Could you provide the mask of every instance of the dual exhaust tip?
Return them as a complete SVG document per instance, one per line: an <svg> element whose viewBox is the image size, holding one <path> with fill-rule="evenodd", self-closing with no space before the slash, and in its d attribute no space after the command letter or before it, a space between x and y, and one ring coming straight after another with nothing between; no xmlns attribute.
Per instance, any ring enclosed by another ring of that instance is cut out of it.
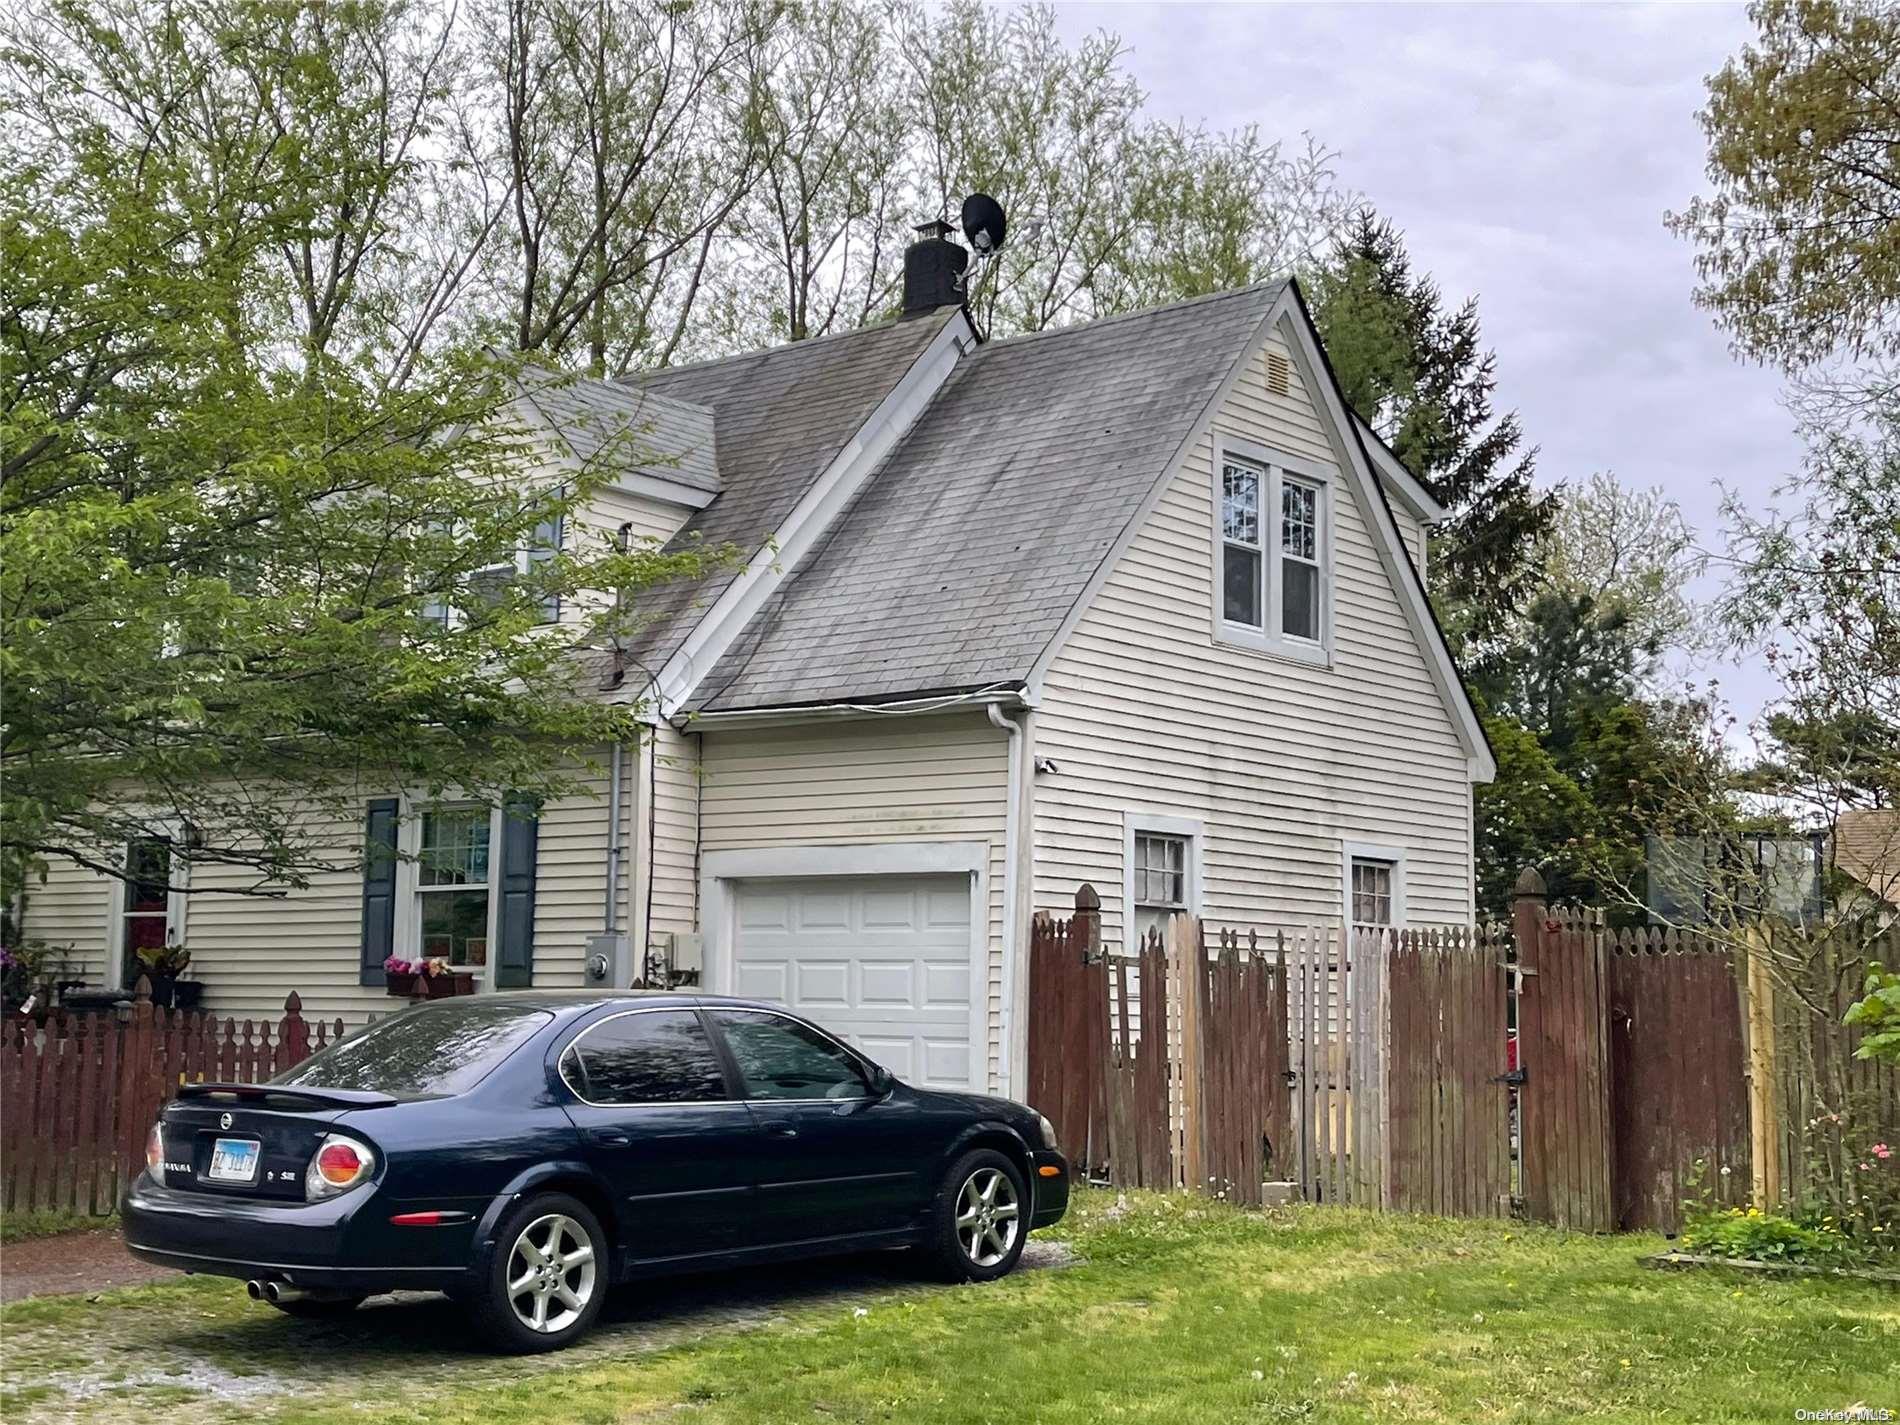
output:
<svg viewBox="0 0 1900 1425"><path fill-rule="evenodd" d="M345 1294L300 1288L287 1282L267 1278L246 1280L245 1289L250 1299L275 1305L300 1301L317 1301L343 1298Z"/></svg>

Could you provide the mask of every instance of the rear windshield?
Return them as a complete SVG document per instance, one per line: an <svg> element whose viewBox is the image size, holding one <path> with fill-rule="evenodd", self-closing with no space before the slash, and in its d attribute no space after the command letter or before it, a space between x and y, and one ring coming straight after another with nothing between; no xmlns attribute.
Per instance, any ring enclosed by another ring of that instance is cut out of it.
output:
<svg viewBox="0 0 1900 1425"><path fill-rule="evenodd" d="M467 1091L553 1017L548 1011L505 1004L486 1004L476 1001L436 1006L386 1017L270 1080L275 1085L382 1092L397 1097L449 1096Z"/></svg>

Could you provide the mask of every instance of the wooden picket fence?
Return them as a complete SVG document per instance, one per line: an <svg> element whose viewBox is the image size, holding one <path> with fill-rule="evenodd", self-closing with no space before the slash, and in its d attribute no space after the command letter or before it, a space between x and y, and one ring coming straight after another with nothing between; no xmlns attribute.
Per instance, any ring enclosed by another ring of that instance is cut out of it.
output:
<svg viewBox="0 0 1900 1425"><path fill-rule="evenodd" d="M0 1027L0 1203L8 1210L55 1209L87 1214L109 1213L144 1162L145 1140L159 1109L181 1084L200 1082L262 1082L343 1036L343 1021L306 1021L296 992L286 997L284 1015L276 1022L218 1018L205 1012L156 1008L142 979L130 1007L93 1013L54 1012L42 1023L18 1018Z"/></svg>
<svg viewBox="0 0 1900 1425"><path fill-rule="evenodd" d="M1091 1178L1125 1186L1188 1188L1252 1203L1268 1176L1291 1183L1306 1200L1451 1215L1522 1215L1580 1231L1677 1230L1686 1201L1854 1204L1860 1191L1849 1141L1900 1141L1900 1071L1852 1058L1856 1034L1839 1020L1873 954L1900 961L1900 933L1851 953L1824 948L1811 976L1820 992L1776 997L1717 939L1659 931L1610 931L1595 911L1547 905L1539 877L1525 874L1510 926L1357 931L1314 925L1271 931L1222 929L1210 945L1200 920L1180 915L1130 957L1102 955L1096 894L1084 886L1071 919L1038 918L1031 944L1029 1100L1053 1118L1062 1141Z"/></svg>
<svg viewBox="0 0 1900 1425"><path fill-rule="evenodd" d="M1105 956L1100 949L1099 903L1085 886L1069 919L1037 917L1030 949L1030 1002L1053 1011L1040 1021L1030 1041L1029 1097L1054 1123L1058 1139L1087 1176L1120 1186L1194 1189L1245 1203L1262 1202L1264 1184L1289 1142L1286 974L1262 946L1225 933L1209 953L1198 922L1182 916L1140 946L1135 956Z"/></svg>

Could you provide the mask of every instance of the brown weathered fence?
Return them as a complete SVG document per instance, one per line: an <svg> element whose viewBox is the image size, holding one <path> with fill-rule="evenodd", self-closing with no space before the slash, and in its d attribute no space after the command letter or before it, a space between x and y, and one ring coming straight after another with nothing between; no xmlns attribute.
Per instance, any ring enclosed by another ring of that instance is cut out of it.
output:
<svg viewBox="0 0 1900 1425"><path fill-rule="evenodd" d="M1750 1198L1751 1167L1746 1035L1733 957L1725 946L1674 931L1629 930L1605 933L1609 990L1610 1047L1609 1072L1613 1177L1613 1224L1617 1229L1675 1231L1680 1225L1682 1204L1693 1196L1737 1206Z"/></svg>
<svg viewBox="0 0 1900 1425"><path fill-rule="evenodd" d="M143 982L131 1007L117 1012L53 1014L42 1024L23 1019L6 1023L0 1041L0 1201L8 1210L55 1209L87 1213L107 1213L144 1162L145 1138L160 1106L185 1082L262 1082L343 1035L343 1021L306 1022L297 993L287 996L284 1016L276 1022L216 1018L208 1013L155 1008Z"/></svg>
<svg viewBox="0 0 1900 1425"><path fill-rule="evenodd" d="M1512 1205L1508 1087L1507 972L1496 936L1464 929L1378 934L1361 958L1384 962L1384 1025L1374 1022L1365 1031L1376 1038L1383 1028L1386 1045L1386 1181L1383 1204L1396 1210L1467 1216L1509 1216Z"/></svg>
<svg viewBox="0 0 1900 1425"><path fill-rule="evenodd" d="M1900 1072L1852 1058L1856 1034L1839 1022L1874 954L1900 960L1900 937L1849 953L1831 942L1771 947L1775 974L1738 972L1738 955L1716 936L1606 930L1598 913L1546 905L1541 878L1522 877L1512 927L1359 931L1347 942L1335 926L1221 935L1210 957L1200 921L1181 915L1130 959L1101 955L1098 901L1085 886L1071 920L1039 918L1032 941L1030 1100L1055 1119L1062 1141L1092 1177L1130 1186L1188 1187L1253 1201L1263 1174L1293 1180L1307 1200L1485 1217L1511 1212L1581 1230L1676 1230L1686 1201L1757 1202L1822 1202L1847 1211L1865 1195L1856 1144L1900 1141Z"/></svg>
<svg viewBox="0 0 1900 1425"><path fill-rule="evenodd" d="M1069 920L1038 917L1031 936L1030 980L1034 1025L1030 1038L1029 1100L1050 1118L1067 1153L1093 1178L1121 1186L1188 1187L1255 1204L1278 1155L1289 1142L1286 979L1276 951L1226 933L1209 952L1198 921L1179 916L1165 938L1152 936L1133 957L1105 956L1100 949L1099 904L1092 889L1084 886Z"/></svg>

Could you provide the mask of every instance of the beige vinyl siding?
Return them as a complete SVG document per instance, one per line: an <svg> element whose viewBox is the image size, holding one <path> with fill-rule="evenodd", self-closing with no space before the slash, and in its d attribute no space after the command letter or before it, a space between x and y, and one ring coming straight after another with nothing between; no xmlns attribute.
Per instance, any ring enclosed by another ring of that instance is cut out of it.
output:
<svg viewBox="0 0 1900 1425"><path fill-rule="evenodd" d="M698 864L700 849L700 734L691 731L682 733L667 725L655 730L652 775L653 818L651 856L651 934L690 933L698 929Z"/></svg>
<svg viewBox="0 0 1900 1425"><path fill-rule="evenodd" d="M823 722L784 728L704 732L701 793L701 845L703 852L766 847L911 842L983 842L988 844L988 961L985 1059L990 1086L999 1084L1003 981L1002 932L1007 771L1006 737L979 714Z"/></svg>
<svg viewBox="0 0 1900 1425"><path fill-rule="evenodd" d="M1058 767L1035 781L1036 909L1064 912L1085 880L1101 894L1106 939L1122 940L1125 813L1132 811L1202 821L1205 910L1216 924L1263 925L1342 920L1342 841L1398 845L1406 850L1407 919L1419 924L1467 921L1473 896L1467 758L1373 544L1373 533L1293 364L1293 390L1283 399L1267 391L1263 358L1257 353L1215 418L1215 429L1326 467L1331 474L1334 666L1326 669L1214 641L1214 441L1203 435L1051 664L1036 721L1037 753Z"/></svg>
<svg viewBox="0 0 1900 1425"><path fill-rule="evenodd" d="M281 1013L286 995L296 990L307 1013L357 1022L401 1006L379 988L359 985L362 914L361 872L355 868L318 873L307 886L267 897L234 893L256 879L240 868L206 865L192 868L183 939L192 956L190 976L205 983L204 1006L222 1015L273 1017ZM541 988L580 987L587 938L603 930L608 810L605 751L575 770L576 791L543 807L537 840L534 986ZM109 880L59 862L51 868L48 883L28 898L27 935L76 948L68 963L77 963L93 984L105 980L113 885ZM313 828L342 858L355 856L364 836L360 818L326 818ZM630 833L632 773L638 759L629 755L622 807ZM622 929L627 925L629 885L623 876L620 907ZM389 792L364 792L364 802Z"/></svg>

